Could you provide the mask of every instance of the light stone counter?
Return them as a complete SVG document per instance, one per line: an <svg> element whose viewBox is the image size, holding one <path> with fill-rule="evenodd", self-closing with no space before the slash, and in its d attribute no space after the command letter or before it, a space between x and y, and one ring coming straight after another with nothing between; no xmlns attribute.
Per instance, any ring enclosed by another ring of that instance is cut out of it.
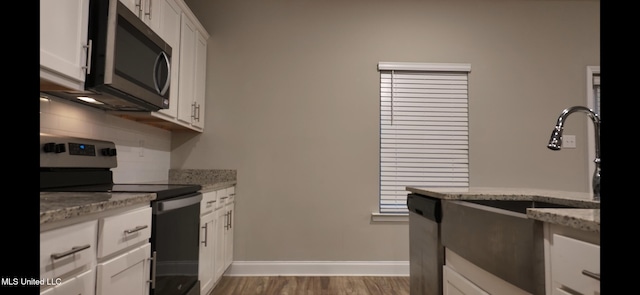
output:
<svg viewBox="0 0 640 295"><path fill-rule="evenodd" d="M538 220L544 222L556 224L581 230L595 232L600 232L600 209L576 209L536 208L527 208L527 216L532 219Z"/></svg>
<svg viewBox="0 0 640 295"><path fill-rule="evenodd" d="M156 193L117 193L75 192L40 192L40 223L41 225L55 222L102 212L108 210L122 208L139 204L148 203L156 198Z"/></svg>
<svg viewBox="0 0 640 295"><path fill-rule="evenodd" d="M169 183L184 184L197 184L202 186L201 192L207 192L227 188L236 185L237 182L236 177L237 173L236 170L226 169L169 169Z"/></svg>
<svg viewBox="0 0 640 295"><path fill-rule="evenodd" d="M527 217L535 220L567 226L577 229L588 231L594 231L599 232L600 228L600 201L590 200L590 193L547 190L524 188L511 188L479 187L458 189L442 188L406 187L407 190L414 193L444 200L524 200L541 201L578 208L547 208L543 209L539 208L533 208L527 209Z"/></svg>

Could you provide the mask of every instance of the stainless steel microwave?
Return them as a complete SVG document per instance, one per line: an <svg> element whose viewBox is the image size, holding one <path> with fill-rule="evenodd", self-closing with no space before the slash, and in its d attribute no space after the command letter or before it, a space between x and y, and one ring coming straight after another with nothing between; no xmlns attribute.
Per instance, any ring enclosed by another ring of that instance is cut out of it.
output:
<svg viewBox="0 0 640 295"><path fill-rule="evenodd" d="M107 110L126 111L156 111L169 108L170 101L169 90L171 79L171 47L134 13L118 0L89 0L89 24L88 33L89 45L88 56L89 60L85 83L85 91L67 91L52 93L60 97L73 100L91 106Z"/></svg>

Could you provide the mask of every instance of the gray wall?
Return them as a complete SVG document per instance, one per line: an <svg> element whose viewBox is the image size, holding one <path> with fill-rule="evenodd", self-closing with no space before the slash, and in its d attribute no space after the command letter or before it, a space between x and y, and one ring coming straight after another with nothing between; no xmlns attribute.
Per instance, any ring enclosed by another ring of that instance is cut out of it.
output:
<svg viewBox="0 0 640 295"><path fill-rule="evenodd" d="M600 1L511 0L489 1L384 1L380 0L324 1L220 1L186 0L211 35L208 44L206 122L205 133L198 135L179 133L172 135L171 168L229 168L238 170L235 248L235 260L301 260L356 261L408 260L408 229L406 223L370 223L370 214L378 210L379 76L376 66L379 61L447 63L470 63L470 182L472 186L525 187L588 192L588 160L586 141L586 119L576 115L567 119L565 134L576 134L578 148L554 152L546 149L546 143L558 115L565 107L586 104L586 67L600 65Z"/></svg>

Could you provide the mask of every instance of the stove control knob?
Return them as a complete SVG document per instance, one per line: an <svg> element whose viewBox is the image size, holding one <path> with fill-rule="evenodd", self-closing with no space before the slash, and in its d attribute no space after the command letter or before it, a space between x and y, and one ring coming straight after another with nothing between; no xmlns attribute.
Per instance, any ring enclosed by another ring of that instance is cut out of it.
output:
<svg viewBox="0 0 640 295"><path fill-rule="evenodd" d="M66 148L65 144L56 144L55 147L55 153L61 153L66 152Z"/></svg>
<svg viewBox="0 0 640 295"><path fill-rule="evenodd" d="M45 143L43 149L44 152L47 153L55 152L56 153L61 153L66 152L66 149L65 144L61 143L62 144L50 143Z"/></svg>
<svg viewBox="0 0 640 295"><path fill-rule="evenodd" d="M55 148L55 143L45 143L43 149L44 152L47 153L53 152Z"/></svg>
<svg viewBox="0 0 640 295"><path fill-rule="evenodd" d="M116 156L117 154L116 149L114 148L105 148L101 149L102 156Z"/></svg>

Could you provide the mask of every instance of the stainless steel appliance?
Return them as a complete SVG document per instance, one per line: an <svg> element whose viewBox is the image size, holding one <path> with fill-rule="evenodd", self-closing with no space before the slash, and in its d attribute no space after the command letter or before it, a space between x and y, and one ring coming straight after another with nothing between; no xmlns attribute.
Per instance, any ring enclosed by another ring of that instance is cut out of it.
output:
<svg viewBox="0 0 640 295"><path fill-rule="evenodd" d="M153 258L150 279L151 284L150 295L200 295L200 283L198 279L200 202L202 198L201 185L181 184L163 184L151 183L119 184L113 183L113 175L111 169L117 167L117 150L114 142L82 138L51 135L40 133L40 191L76 192L145 192L156 193L156 200L152 201L152 232L150 241Z"/></svg>
<svg viewBox="0 0 640 295"><path fill-rule="evenodd" d="M171 77L171 60L172 48L158 35L154 32L136 15L118 0L91 0L89 6L89 45L88 56L89 60L85 84L85 91L59 90L41 90L43 92L105 110L130 111L155 111L168 108L170 103L169 88Z"/></svg>
<svg viewBox="0 0 640 295"><path fill-rule="evenodd" d="M432 198L422 195L410 193L407 197L407 204L409 211L410 267L410 295L443 295L443 281L444 249L441 240L440 224L442 219L441 199Z"/></svg>

